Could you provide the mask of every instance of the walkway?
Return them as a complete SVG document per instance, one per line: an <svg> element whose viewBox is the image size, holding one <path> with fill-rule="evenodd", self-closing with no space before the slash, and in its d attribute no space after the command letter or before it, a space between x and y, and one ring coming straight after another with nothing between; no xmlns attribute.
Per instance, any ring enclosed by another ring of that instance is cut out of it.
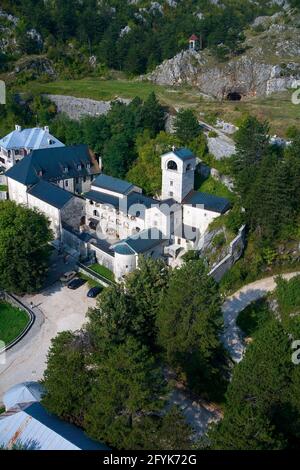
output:
<svg viewBox="0 0 300 470"><path fill-rule="evenodd" d="M231 296L227 298L222 308L224 321L224 332L222 336L222 341L226 349L229 351L230 355L235 362L241 362L244 353L245 347L243 339L243 334L239 327L235 323L240 312L253 302L267 295L266 294L275 290L276 284L275 280L278 275L256 281L243 287ZM300 272L282 274L283 278L288 280L300 274Z"/></svg>

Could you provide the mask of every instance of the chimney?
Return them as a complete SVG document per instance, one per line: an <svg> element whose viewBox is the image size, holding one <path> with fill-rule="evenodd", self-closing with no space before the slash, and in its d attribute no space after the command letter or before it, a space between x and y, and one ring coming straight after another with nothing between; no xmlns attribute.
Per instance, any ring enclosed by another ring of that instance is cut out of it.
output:
<svg viewBox="0 0 300 470"><path fill-rule="evenodd" d="M15 125L15 129L17 132L21 132L22 131L22 127L18 125Z"/></svg>
<svg viewBox="0 0 300 470"><path fill-rule="evenodd" d="M44 131L49 132L49 126L44 126Z"/></svg>

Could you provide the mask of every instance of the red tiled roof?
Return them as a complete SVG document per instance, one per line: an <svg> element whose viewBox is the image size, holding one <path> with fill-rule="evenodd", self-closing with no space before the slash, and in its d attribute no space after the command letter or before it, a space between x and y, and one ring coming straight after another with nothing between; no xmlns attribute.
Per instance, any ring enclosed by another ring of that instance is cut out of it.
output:
<svg viewBox="0 0 300 470"><path fill-rule="evenodd" d="M197 41L199 39L194 33L189 39L189 41Z"/></svg>

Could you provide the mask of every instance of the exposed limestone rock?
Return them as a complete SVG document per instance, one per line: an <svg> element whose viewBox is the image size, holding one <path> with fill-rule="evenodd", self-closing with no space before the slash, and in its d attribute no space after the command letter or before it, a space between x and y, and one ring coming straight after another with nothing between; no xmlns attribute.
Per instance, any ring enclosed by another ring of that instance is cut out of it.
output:
<svg viewBox="0 0 300 470"><path fill-rule="evenodd" d="M207 135L207 143L209 151L217 160L228 157L232 156L235 152L235 145L233 141L229 138L223 134L219 133L217 137L208 137Z"/></svg>
<svg viewBox="0 0 300 470"><path fill-rule="evenodd" d="M53 66L52 62L44 56L35 56L33 57L26 57L22 59L17 62L14 71L10 75L20 74L22 72L31 71L34 77L42 75L47 75L52 78L56 78L56 73Z"/></svg>
<svg viewBox="0 0 300 470"><path fill-rule="evenodd" d="M202 93L218 99L228 99L232 93L239 94L241 98L253 96L266 96L273 93L290 89L296 81L300 79L300 39L298 19L290 16L287 23L285 15L281 12L269 17L258 17L253 25L264 25L268 29L260 33L249 31L244 45L245 51L242 55L233 58L224 63L220 63L210 53L208 49L199 52L187 50L183 50L171 59L165 61L152 72L144 77L157 84L174 86L183 84L187 84L199 89Z"/></svg>
<svg viewBox="0 0 300 470"><path fill-rule="evenodd" d="M99 116L103 114L107 114L111 107L112 101L100 101L82 98L78 98L70 96L56 95L44 95L50 100L55 103L58 112L67 114L71 119L79 120L82 116ZM118 98L120 99L117 100L127 104L132 100Z"/></svg>

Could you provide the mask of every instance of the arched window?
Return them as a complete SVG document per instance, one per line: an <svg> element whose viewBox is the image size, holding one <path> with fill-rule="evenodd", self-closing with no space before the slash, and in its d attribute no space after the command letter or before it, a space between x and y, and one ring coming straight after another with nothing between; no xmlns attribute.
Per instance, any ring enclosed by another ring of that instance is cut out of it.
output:
<svg viewBox="0 0 300 470"><path fill-rule="evenodd" d="M175 161L171 160L170 160L167 165L167 168L171 170L177 170L177 165Z"/></svg>
<svg viewBox="0 0 300 470"><path fill-rule="evenodd" d="M93 213L94 216L99 217L99 214L97 210L94 210Z"/></svg>
<svg viewBox="0 0 300 470"><path fill-rule="evenodd" d="M186 167L186 172L191 170L192 169L192 165L190 162Z"/></svg>

